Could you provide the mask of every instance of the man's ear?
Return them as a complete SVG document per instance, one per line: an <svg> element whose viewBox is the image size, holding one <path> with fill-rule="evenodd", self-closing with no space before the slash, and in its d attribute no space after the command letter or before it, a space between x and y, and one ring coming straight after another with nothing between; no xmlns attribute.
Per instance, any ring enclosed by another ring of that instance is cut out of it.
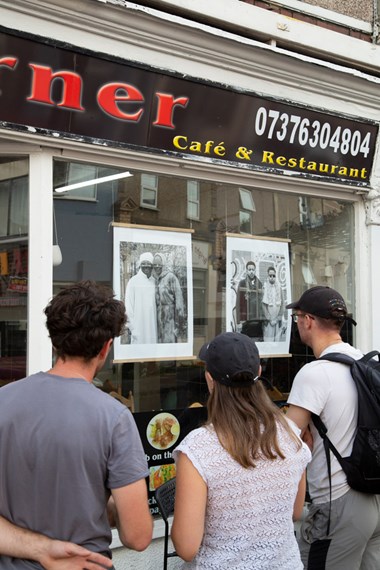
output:
<svg viewBox="0 0 380 570"><path fill-rule="evenodd" d="M305 324L307 329L310 329L316 322L314 318L306 314L304 320L306 321Z"/></svg>
<svg viewBox="0 0 380 570"><path fill-rule="evenodd" d="M99 357L103 359L105 359L107 356L111 348L113 343L113 339L109 339L109 340L105 342L99 354Z"/></svg>

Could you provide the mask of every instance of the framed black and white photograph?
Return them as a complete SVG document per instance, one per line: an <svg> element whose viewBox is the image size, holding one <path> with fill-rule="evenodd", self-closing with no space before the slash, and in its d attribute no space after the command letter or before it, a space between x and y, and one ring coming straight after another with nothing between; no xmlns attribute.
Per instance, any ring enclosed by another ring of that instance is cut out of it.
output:
<svg viewBox="0 0 380 570"><path fill-rule="evenodd" d="M290 311L285 309L286 304L291 303L291 288L289 254L289 240L265 239L258 237L249 237L238 234L227 234L226 247L226 330L238 332L246 334L255 340L261 356L289 356L289 347L291 331L291 324Z"/></svg>
<svg viewBox="0 0 380 570"><path fill-rule="evenodd" d="M193 354L193 306L191 230L185 230L118 224L114 224L113 285L116 296L125 302L127 318L126 331L120 338L115 339L114 360L119 362L182 359L191 358Z"/></svg>

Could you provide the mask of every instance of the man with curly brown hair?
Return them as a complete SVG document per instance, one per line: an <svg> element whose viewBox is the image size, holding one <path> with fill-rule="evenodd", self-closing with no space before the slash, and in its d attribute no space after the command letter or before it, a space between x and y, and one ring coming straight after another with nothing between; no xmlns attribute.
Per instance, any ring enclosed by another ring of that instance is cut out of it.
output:
<svg viewBox="0 0 380 570"><path fill-rule="evenodd" d="M152 537L152 519L149 511L145 478L148 474L146 459L134 419L129 410L119 402L94 386L93 379L103 366L112 346L113 339L122 333L126 320L124 303L115 299L111 289L89 281L75 284L60 291L46 307L47 326L57 360L48 372L39 372L2 388L0 402L0 515L11 523L51 538L74 543L110 559L111 530L108 517L115 520L121 541L125 546L137 550L146 549ZM32 545L28 554L16 547L1 551L0 570L43 568L43 559L37 557ZM56 564L48 565L49 569L64 568ZM38 564L29 562L34 557Z"/></svg>

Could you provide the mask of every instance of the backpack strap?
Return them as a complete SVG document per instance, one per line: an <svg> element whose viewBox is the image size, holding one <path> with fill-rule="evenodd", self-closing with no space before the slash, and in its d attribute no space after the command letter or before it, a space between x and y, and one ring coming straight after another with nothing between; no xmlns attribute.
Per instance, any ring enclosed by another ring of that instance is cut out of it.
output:
<svg viewBox="0 0 380 570"><path fill-rule="evenodd" d="M361 359L362 362L367 363L368 361L377 357L379 362L380 362L380 352L376 350L374 350L364 355Z"/></svg>
<svg viewBox="0 0 380 570"><path fill-rule="evenodd" d="M327 427L318 415L311 413L311 418L323 442L325 452L327 467L329 482L329 512L327 528L327 536L330 532L331 513L332 493L331 466L330 449L342 467L342 458L338 451L330 440L327 435ZM342 353L329 353L318 359L319 360L326 360L351 366L354 361L354 359L347 355Z"/></svg>
<svg viewBox="0 0 380 570"><path fill-rule="evenodd" d="M321 361L325 360L338 363L345 364L351 366L355 360L355 359L344 353L332 352L333 353L328 353L317 359ZM377 353L374 350L375 354ZM368 353L371 354L373 353Z"/></svg>
<svg viewBox="0 0 380 570"><path fill-rule="evenodd" d="M327 434L328 429L319 416L313 413L311 415L314 424L325 446L327 442L328 447L333 453L336 458L342 467L342 458L338 451L328 437ZM350 366L355 362L355 359L343 353L328 353L317 360L326 360L343 364ZM368 360L377 354L380 354L377 350L367 354Z"/></svg>
<svg viewBox="0 0 380 570"><path fill-rule="evenodd" d="M322 438L325 452L327 467L329 482L329 512L327 530L327 535L329 535L330 529L331 512L332 494L331 466L330 452L331 450L343 469L342 458L338 451L330 440L327 435L327 430L326 426L319 416L313 413L312 412L311 418L321 438Z"/></svg>
<svg viewBox="0 0 380 570"><path fill-rule="evenodd" d="M325 448L327 444L327 449L331 450L334 455L342 467L343 469L342 461L342 457L327 435L327 428L324 423L318 415L312 413L311 416L313 422L318 432L324 443Z"/></svg>
<svg viewBox="0 0 380 570"><path fill-rule="evenodd" d="M331 466L330 453L330 449L329 444L333 445L332 444L327 436L327 429L324 423L318 415L312 413L311 416L313 422L319 434L323 441L324 448L326 457L327 468L329 481L329 511L327 527L327 536L329 535L330 531L331 512L332 494Z"/></svg>
<svg viewBox="0 0 380 570"><path fill-rule="evenodd" d="M340 363L344 364L351 365L357 360L346 354L342 353L332 352L334 353L329 353L316 360L326 360ZM377 358L377 360L380 364L380 352L376 350L367 353L359 359L361 363L367 364L371 360Z"/></svg>

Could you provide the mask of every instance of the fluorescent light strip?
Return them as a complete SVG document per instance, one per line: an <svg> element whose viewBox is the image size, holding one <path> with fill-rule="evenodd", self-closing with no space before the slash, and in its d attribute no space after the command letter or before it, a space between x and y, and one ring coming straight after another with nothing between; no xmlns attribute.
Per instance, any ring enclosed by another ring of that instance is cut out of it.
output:
<svg viewBox="0 0 380 570"><path fill-rule="evenodd" d="M54 189L54 192L60 193L92 185L110 181L124 178L134 176L128 171L124 172L99 178L72 184Z"/></svg>

